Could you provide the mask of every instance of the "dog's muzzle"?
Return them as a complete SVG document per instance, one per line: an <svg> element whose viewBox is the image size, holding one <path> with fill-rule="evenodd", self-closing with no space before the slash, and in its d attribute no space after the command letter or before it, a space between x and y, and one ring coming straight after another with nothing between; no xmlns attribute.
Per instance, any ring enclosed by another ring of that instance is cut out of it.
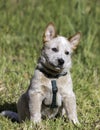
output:
<svg viewBox="0 0 100 130"><path fill-rule="evenodd" d="M59 67L63 67L65 61L61 58L59 59L58 60L58 65Z"/></svg>

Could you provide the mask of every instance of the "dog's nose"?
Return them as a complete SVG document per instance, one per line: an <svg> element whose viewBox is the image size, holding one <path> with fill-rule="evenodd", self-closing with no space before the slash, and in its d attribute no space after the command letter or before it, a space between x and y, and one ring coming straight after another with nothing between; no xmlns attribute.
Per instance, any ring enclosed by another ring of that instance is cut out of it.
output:
<svg viewBox="0 0 100 130"><path fill-rule="evenodd" d="M59 65L63 65L64 63L64 61L61 57L59 60L58 58L58 63Z"/></svg>

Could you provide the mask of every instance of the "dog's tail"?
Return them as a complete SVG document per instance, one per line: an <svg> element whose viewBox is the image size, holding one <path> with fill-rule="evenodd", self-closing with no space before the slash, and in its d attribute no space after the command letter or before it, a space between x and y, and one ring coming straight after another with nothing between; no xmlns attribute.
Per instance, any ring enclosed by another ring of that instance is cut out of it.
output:
<svg viewBox="0 0 100 130"><path fill-rule="evenodd" d="M9 120L10 118L12 122L16 122L14 121L19 122L18 115L16 112L8 111L10 110L4 110L6 111L2 111L0 114L2 116L4 116L8 118Z"/></svg>

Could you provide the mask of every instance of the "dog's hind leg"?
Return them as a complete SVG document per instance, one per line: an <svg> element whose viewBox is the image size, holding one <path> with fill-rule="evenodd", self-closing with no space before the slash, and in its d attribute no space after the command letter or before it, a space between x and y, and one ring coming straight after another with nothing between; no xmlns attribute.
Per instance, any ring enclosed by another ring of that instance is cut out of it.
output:
<svg viewBox="0 0 100 130"><path fill-rule="evenodd" d="M26 93L22 95L18 101L17 105L17 109L18 113L19 122L22 122L26 120L24 119L29 119L29 113L28 102L28 98L27 93Z"/></svg>

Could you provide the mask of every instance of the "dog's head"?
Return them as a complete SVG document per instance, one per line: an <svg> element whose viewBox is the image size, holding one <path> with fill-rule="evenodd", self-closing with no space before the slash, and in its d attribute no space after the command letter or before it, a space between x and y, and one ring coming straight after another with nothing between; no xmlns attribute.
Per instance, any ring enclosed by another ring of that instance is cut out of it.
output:
<svg viewBox="0 0 100 130"><path fill-rule="evenodd" d="M41 61L46 67L47 68L51 70L53 70L58 73L64 73L68 71L70 69L71 65L71 55L73 51L74 50L75 50L79 42L80 38L80 33L78 33L73 36L69 38L66 38L62 36L58 36L56 33L54 25L51 22L46 28L45 33L44 31L43 41L44 45L42 51L42 59Z"/></svg>

